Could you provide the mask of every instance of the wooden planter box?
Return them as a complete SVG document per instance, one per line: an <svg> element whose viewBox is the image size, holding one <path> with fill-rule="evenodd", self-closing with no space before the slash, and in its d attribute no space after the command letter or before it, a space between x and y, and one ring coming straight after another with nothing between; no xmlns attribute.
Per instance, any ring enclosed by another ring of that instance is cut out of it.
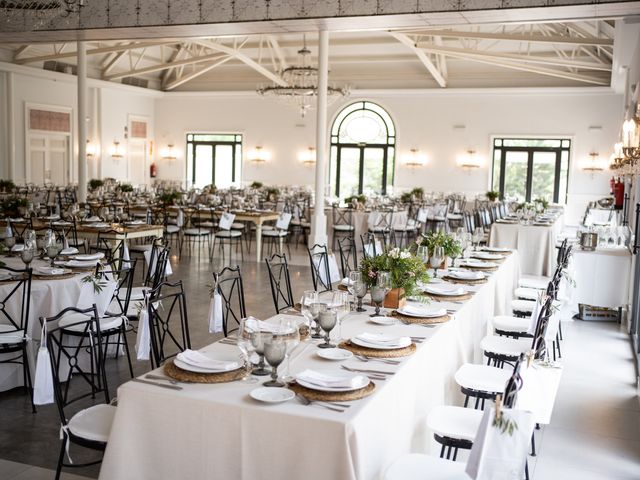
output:
<svg viewBox="0 0 640 480"><path fill-rule="evenodd" d="M405 291L401 288L397 288L391 290L386 296L384 302L384 307L387 308L395 308L393 309L399 308L405 305L406 303Z"/></svg>

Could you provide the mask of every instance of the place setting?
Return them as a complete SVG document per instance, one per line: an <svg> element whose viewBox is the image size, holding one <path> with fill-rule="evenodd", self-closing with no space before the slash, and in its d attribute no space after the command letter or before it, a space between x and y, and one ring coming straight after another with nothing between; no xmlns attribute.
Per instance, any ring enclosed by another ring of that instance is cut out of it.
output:
<svg viewBox="0 0 640 480"><path fill-rule="evenodd" d="M449 311L445 308L434 304L418 302L407 302L407 304L392 311L391 316L395 317L405 324L417 324L433 326L437 324L448 322L451 318Z"/></svg>
<svg viewBox="0 0 640 480"><path fill-rule="evenodd" d="M437 301L442 301L459 302L472 298L473 294L458 284L444 283L445 282L437 284L430 284L424 287L423 292L427 297Z"/></svg>

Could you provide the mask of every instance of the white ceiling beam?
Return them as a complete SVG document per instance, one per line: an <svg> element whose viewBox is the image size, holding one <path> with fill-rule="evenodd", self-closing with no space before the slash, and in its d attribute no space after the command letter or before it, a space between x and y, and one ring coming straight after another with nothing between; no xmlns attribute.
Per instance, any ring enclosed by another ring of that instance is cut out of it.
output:
<svg viewBox="0 0 640 480"><path fill-rule="evenodd" d="M417 47L414 41L406 35L395 32L389 32L391 36L392 36L405 45L416 54L418 58L422 63L431 75L442 88L445 88L447 83L446 80L425 52Z"/></svg>
<svg viewBox="0 0 640 480"><path fill-rule="evenodd" d="M119 52L114 52L114 56L113 57L105 66L102 70L101 75L103 77L109 73L123 56L126 55L127 51L123 51Z"/></svg>
<svg viewBox="0 0 640 480"><path fill-rule="evenodd" d="M16 60L32 46L33 45L28 44L27 45L23 45L19 47L19 48L15 50L13 59Z"/></svg>
<svg viewBox="0 0 640 480"><path fill-rule="evenodd" d="M470 32L447 30L426 30L419 32L409 32L413 35L419 36L438 36L452 38L483 39L489 39L511 41L541 43L550 43L576 45L605 46L613 46L613 40L606 38L590 38L563 36L546 36L535 34L527 34L527 35L507 33Z"/></svg>
<svg viewBox="0 0 640 480"><path fill-rule="evenodd" d="M495 58L501 60L517 61L527 63L543 64L550 65L561 66L569 68L577 68L609 72L613 69L611 65L606 65L572 60L564 58L552 57L546 57L490 52L468 49L462 49L451 47L441 47L426 43L418 43L417 46L423 50L432 53L447 55L452 54L460 54L481 56L487 58Z"/></svg>
<svg viewBox="0 0 640 480"><path fill-rule="evenodd" d="M444 78L447 79L448 77L448 73L446 60L446 56L445 55L441 55L437 58L439 58L439 70ZM438 36L435 36L433 40L434 40L434 43L438 46L443 46L443 44L442 37Z"/></svg>
<svg viewBox="0 0 640 480"><path fill-rule="evenodd" d="M280 70L284 70L288 65L283 51L277 39L272 35L266 35L267 38L274 52L279 60L280 64Z"/></svg>
<svg viewBox="0 0 640 480"><path fill-rule="evenodd" d="M586 83L598 85L604 85L608 86L610 82L606 79L602 79L586 75L576 74L570 72L531 65L501 58L494 55L471 51L466 52L450 52L446 53L447 56L506 68L560 78Z"/></svg>
<svg viewBox="0 0 640 480"><path fill-rule="evenodd" d="M270 71L246 55L228 46L218 43L202 40L195 40L192 42L198 44L207 48L219 51L225 53L234 57L252 68L275 83L281 86L288 86L288 84L281 76Z"/></svg>
<svg viewBox="0 0 640 480"><path fill-rule="evenodd" d="M136 42L122 45L118 45L106 47L101 47L87 50L87 55L106 54L104 53L118 52L163 45L171 45L178 42L174 40L161 40L163 41L143 42ZM71 58L76 57L77 54L74 50L73 52L69 52L38 56L14 59L14 63L19 64L25 64L51 60L56 60L64 58Z"/></svg>
<svg viewBox="0 0 640 480"><path fill-rule="evenodd" d="M203 68L190 74L182 76L182 77L166 84L164 88L165 92L171 90L217 67L225 63L233 58L232 56L228 55L220 60L209 65L204 66Z"/></svg>
<svg viewBox="0 0 640 480"><path fill-rule="evenodd" d="M218 60L224 56L220 52L208 55L180 60L169 63L164 63L138 69L133 69L108 75L102 77L102 79L108 81L124 77L140 75L160 71L179 66Z"/></svg>
<svg viewBox="0 0 640 480"><path fill-rule="evenodd" d="M180 44L180 45L176 51L172 53L172 54L168 61L170 63L172 63L183 58L189 52L184 44ZM174 66L162 72L162 88L167 83L171 74L175 71Z"/></svg>

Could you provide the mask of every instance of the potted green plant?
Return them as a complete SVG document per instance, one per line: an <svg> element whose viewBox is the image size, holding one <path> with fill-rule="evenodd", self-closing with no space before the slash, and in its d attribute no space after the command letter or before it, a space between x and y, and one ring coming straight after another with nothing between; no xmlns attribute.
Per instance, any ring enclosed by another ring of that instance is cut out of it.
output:
<svg viewBox="0 0 640 480"><path fill-rule="evenodd" d="M258 181L254 181L250 184L250 188L255 189L260 189L263 187L263 183Z"/></svg>
<svg viewBox="0 0 640 480"><path fill-rule="evenodd" d="M15 185L13 181L9 179L0 179L0 192L10 193L11 192L15 189Z"/></svg>
<svg viewBox="0 0 640 480"><path fill-rule="evenodd" d="M279 189L275 187L267 187L265 191L266 196L268 200L272 202L276 202L280 193Z"/></svg>
<svg viewBox="0 0 640 480"><path fill-rule="evenodd" d="M494 202L498 199L500 195L498 191L492 190L489 191L485 193L486 196L489 201Z"/></svg>
<svg viewBox="0 0 640 480"><path fill-rule="evenodd" d="M27 210L28 202L27 198L14 196L12 196L5 199L2 203L2 209L5 215L11 217L22 216L26 216Z"/></svg>
<svg viewBox="0 0 640 480"><path fill-rule="evenodd" d="M94 191L103 186L104 186L104 181L100 179L91 179L88 184L89 188L89 190L93 192Z"/></svg>
<svg viewBox="0 0 640 480"><path fill-rule="evenodd" d="M541 198L536 198L534 201L535 206L536 204L536 208L539 212L543 212L548 208L549 204L548 200L545 199L540 197Z"/></svg>
<svg viewBox="0 0 640 480"><path fill-rule="evenodd" d="M440 231L435 232L429 232L423 235L423 243L427 248L430 255L433 253L435 247L442 247L445 255L444 265L447 266L448 260L450 258L456 258L461 255L462 251L459 241L456 240L453 235Z"/></svg>
<svg viewBox="0 0 640 480"><path fill-rule="evenodd" d="M414 200L422 200L424 196L424 189L421 187L416 187L411 190L411 194Z"/></svg>
<svg viewBox="0 0 640 480"><path fill-rule="evenodd" d="M180 192L176 191L166 191L159 195L158 199L162 204L166 206L173 205L181 198Z"/></svg>
<svg viewBox="0 0 640 480"><path fill-rule="evenodd" d="M414 294L417 290L417 282L429 282L429 276L426 268L422 261L406 249L393 248L377 256L365 258L359 267L364 281L369 288L376 285L378 272L382 271L390 273L392 290L388 293L383 306L389 308L397 308L406 303L406 297Z"/></svg>
<svg viewBox="0 0 640 480"><path fill-rule="evenodd" d="M400 195L400 201L405 204L411 203L413 199L412 193L410 192L406 192Z"/></svg>
<svg viewBox="0 0 640 480"><path fill-rule="evenodd" d="M124 184L120 184L118 188L122 193L128 193L133 192L134 189L132 185L127 183L122 183Z"/></svg>

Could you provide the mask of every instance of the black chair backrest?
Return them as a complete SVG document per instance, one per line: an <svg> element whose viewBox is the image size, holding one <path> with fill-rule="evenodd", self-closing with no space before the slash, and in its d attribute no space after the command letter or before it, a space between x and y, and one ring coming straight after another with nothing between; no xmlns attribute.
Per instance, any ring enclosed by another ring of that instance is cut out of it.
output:
<svg viewBox="0 0 640 480"><path fill-rule="evenodd" d="M243 282L240 266L233 267L226 267L218 273L214 273L214 285L216 285L217 291L221 296L222 302L223 326L223 331L225 336L239 327L239 323L241 319L246 317L246 311Z"/></svg>
<svg viewBox="0 0 640 480"><path fill-rule="evenodd" d="M523 381L520 372L521 365L524 361L526 355L522 354L515 362L513 372L506 384L503 396L503 405L507 408L515 408L517 399L517 395L523 384Z"/></svg>
<svg viewBox="0 0 640 480"><path fill-rule="evenodd" d="M312 247L308 248L308 252L314 289L319 292L330 291L332 290L329 265L328 252L326 245L314 244Z"/></svg>
<svg viewBox="0 0 640 480"><path fill-rule="evenodd" d="M534 352L535 359L544 359L546 355L546 342L545 338L552 312L552 305L553 297L548 296L546 300L540 309L538 316L534 337L532 341L532 349Z"/></svg>
<svg viewBox="0 0 640 480"><path fill-rule="evenodd" d="M27 230L32 230L33 228L32 217L28 217L23 221L13 222L9 221L9 225L15 237L20 240L24 240L24 235Z"/></svg>
<svg viewBox="0 0 640 480"><path fill-rule="evenodd" d="M46 342L50 358L53 378L54 395L63 426L71 415L67 415L66 408L73 403L89 398L94 399L99 394L104 395L104 402L109 404L110 398L104 364L103 348L96 304L86 309L80 309L73 307L66 308L53 317L40 317L40 325L47 324ZM74 320L63 327L59 326L57 321L73 314ZM67 335L69 327L73 327L77 335ZM85 366L86 363L90 365L88 372ZM86 354L91 358L87 362Z"/></svg>
<svg viewBox="0 0 640 480"><path fill-rule="evenodd" d="M96 274L109 280L115 280L116 286L109 306L107 310L106 314L111 316L115 315L126 316L128 311L130 301L131 293L137 260L133 259L127 262L128 264L124 265L120 262L110 262L103 269L97 268Z"/></svg>
<svg viewBox="0 0 640 480"><path fill-rule="evenodd" d="M110 229L105 231L100 231L97 236L96 245L91 248L91 251L100 252L104 252L106 260L111 261L114 257L115 252L118 252L119 258L123 258L124 246L126 239L115 240L113 235L119 235L122 233L114 229Z"/></svg>
<svg viewBox="0 0 640 480"><path fill-rule="evenodd" d="M169 258L170 246L162 243L160 240L155 240L152 246L149 263L143 284L148 287L155 288L163 281L166 279L166 271L167 263Z"/></svg>
<svg viewBox="0 0 640 480"><path fill-rule="evenodd" d="M365 259L371 256L376 256L382 253L382 251L378 251L379 249L378 247L379 245L381 250L385 250L386 246L385 236L378 237L372 232L367 232L367 233L360 235L363 252L363 256Z"/></svg>
<svg viewBox="0 0 640 480"><path fill-rule="evenodd" d="M332 211L333 225L347 225L352 226L353 222L352 218L353 210L349 208L341 208L335 205L334 204Z"/></svg>
<svg viewBox="0 0 640 480"><path fill-rule="evenodd" d="M162 282L149 292L148 315L152 355L152 365L159 366L166 360L191 347L186 302L182 282L173 283Z"/></svg>
<svg viewBox="0 0 640 480"><path fill-rule="evenodd" d="M349 272L353 270L357 270L357 260L356 241L351 237L344 237L338 240L338 244L340 256L342 276L345 278L349 276Z"/></svg>
<svg viewBox="0 0 640 480"><path fill-rule="evenodd" d="M264 258L267 265L272 296L276 313L280 313L284 309L293 307L294 303L292 293L290 276L287 259L285 254L280 255L276 253L269 258Z"/></svg>
<svg viewBox="0 0 640 480"><path fill-rule="evenodd" d="M0 323L7 324L7 320L11 326L11 330L4 329L2 333L9 333L15 331L23 331L27 333L29 318L32 272L32 268L22 269L14 269L3 265L0 269L0 273L11 274L14 280L10 283L8 292L4 297L0 297ZM8 306L12 306L13 308L7 309ZM19 309L14 308L19 305Z"/></svg>

